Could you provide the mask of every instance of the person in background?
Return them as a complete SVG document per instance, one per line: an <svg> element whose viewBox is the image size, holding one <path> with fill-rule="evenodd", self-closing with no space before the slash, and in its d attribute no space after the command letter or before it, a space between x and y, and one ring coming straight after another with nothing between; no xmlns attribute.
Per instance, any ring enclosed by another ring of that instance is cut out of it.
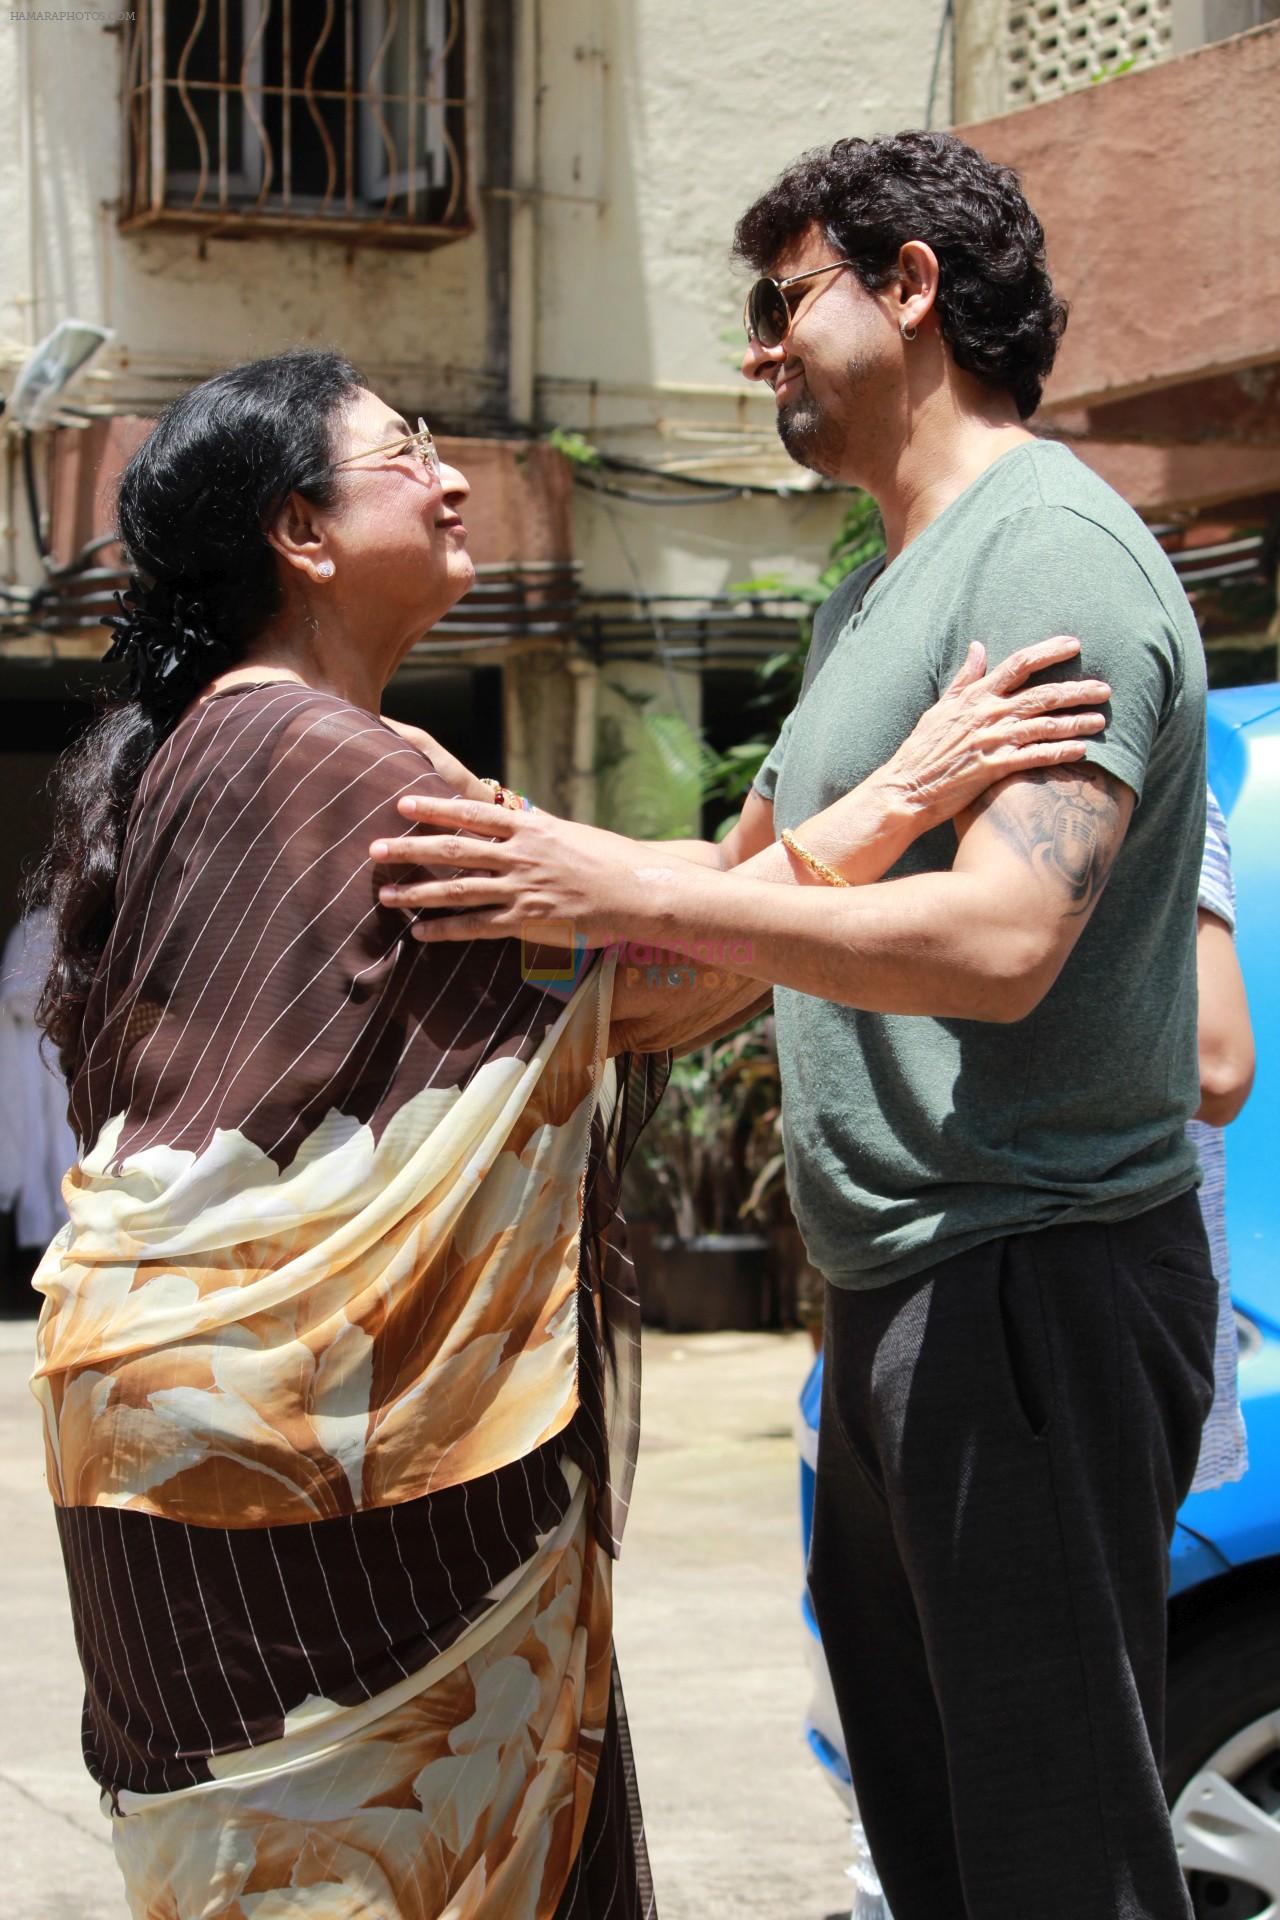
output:
<svg viewBox="0 0 1280 1920"><path fill-rule="evenodd" d="M0 1107L0 1209L11 1212L24 1290L37 1256L67 1219L61 1191L62 1177L74 1157L74 1140L66 1118L66 1087L53 1062L43 1055L34 1012L49 965L52 939L46 912L38 908L26 913L8 935L0 962L0 1083L5 1091Z"/></svg>
<svg viewBox="0 0 1280 1920"><path fill-rule="evenodd" d="M1196 955L1199 1002L1198 1029L1201 1105L1187 1127L1204 1175L1199 1198L1219 1290L1214 1400L1205 1424L1192 1492L1205 1491L1242 1477L1248 1464L1246 1432L1238 1398L1238 1339L1230 1292L1230 1274L1225 1215L1226 1150L1222 1131L1240 1112L1253 1088L1254 1046L1247 997L1234 942L1236 896L1226 823L1214 794L1208 790L1205 844L1198 897Z"/></svg>

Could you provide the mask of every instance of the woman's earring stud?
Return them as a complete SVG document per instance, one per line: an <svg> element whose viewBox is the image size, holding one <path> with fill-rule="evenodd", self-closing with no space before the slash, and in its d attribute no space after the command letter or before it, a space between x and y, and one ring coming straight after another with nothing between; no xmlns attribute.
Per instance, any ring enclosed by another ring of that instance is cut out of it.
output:
<svg viewBox="0 0 1280 1920"><path fill-rule="evenodd" d="M331 578L334 574L335 570L334 563L329 560L324 560L318 564L317 571L319 577L326 579Z"/></svg>

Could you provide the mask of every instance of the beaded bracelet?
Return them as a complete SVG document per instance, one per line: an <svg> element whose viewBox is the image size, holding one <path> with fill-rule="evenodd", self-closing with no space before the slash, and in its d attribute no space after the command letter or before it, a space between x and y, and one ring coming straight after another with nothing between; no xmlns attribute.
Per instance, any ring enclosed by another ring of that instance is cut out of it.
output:
<svg viewBox="0 0 1280 1920"><path fill-rule="evenodd" d="M789 830L783 830L780 836L781 842L789 852L826 884L838 887L846 887L850 884L844 877L799 843Z"/></svg>
<svg viewBox="0 0 1280 1920"><path fill-rule="evenodd" d="M535 811L533 803L526 797L508 788L494 777L484 777L484 783L492 788L492 797L495 804L508 810L519 811Z"/></svg>

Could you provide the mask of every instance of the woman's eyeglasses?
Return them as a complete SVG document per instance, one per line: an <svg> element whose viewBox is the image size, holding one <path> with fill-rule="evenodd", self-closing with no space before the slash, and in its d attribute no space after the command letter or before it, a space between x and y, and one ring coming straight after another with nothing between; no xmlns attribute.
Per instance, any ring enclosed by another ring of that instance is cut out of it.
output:
<svg viewBox="0 0 1280 1920"><path fill-rule="evenodd" d="M785 292L786 288L819 275L853 265L851 261L841 260L778 280L770 277L759 278L749 290L744 307L743 322L749 341L756 341L765 348L776 348L782 344L790 328L794 315Z"/></svg>
<svg viewBox="0 0 1280 1920"><path fill-rule="evenodd" d="M409 435L401 434L392 440L361 451L333 464L335 471L376 455L393 452L398 455L416 454L425 468L434 476L442 475L442 464L430 430L423 418L419 415L417 432Z"/></svg>

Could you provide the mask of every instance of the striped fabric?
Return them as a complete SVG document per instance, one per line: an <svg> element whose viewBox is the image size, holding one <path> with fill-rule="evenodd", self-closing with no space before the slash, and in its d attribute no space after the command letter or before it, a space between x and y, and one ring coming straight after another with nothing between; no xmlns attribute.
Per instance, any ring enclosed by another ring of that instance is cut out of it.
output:
<svg viewBox="0 0 1280 1920"><path fill-rule="evenodd" d="M1230 1269L1225 1216L1226 1156L1223 1130L1192 1120L1187 1130L1199 1157L1203 1177L1199 1199L1219 1287L1219 1310L1215 1356L1215 1397L1205 1425L1192 1491L1205 1491L1242 1477L1248 1465L1246 1433L1238 1395L1238 1338L1230 1291ZM1211 790L1207 796L1206 834L1199 893L1199 907L1214 914L1234 933L1236 922L1236 897L1226 821Z"/></svg>
<svg viewBox="0 0 1280 1920"><path fill-rule="evenodd" d="M394 804L405 791L444 791L415 752L371 715L296 684L270 683L217 695L184 719L147 770L132 816L118 884L118 915L85 1018L90 1046L71 1098L82 1154L64 1186L70 1220L44 1259L36 1381L86 1687L83 1752L105 1798L133 1912L150 1920L355 1920L629 1920L654 1911L612 1648L611 1570L625 1518L638 1429L638 1309L616 1201L622 1163L661 1089L664 1061L606 1059L612 968L597 965L566 1002L523 978L516 943L423 948L377 899L368 841L403 828Z"/></svg>

